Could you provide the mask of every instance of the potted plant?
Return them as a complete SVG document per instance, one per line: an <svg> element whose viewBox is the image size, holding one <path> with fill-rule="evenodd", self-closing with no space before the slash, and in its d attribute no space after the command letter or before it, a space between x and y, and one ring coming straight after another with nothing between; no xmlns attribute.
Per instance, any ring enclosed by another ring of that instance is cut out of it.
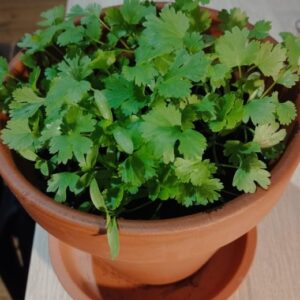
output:
<svg viewBox="0 0 300 300"><path fill-rule="evenodd" d="M65 19L64 7L56 7L42 14L41 29L32 34L26 34L19 45L23 50L9 64L0 59L1 111L8 117L1 132L0 171L3 178L32 217L52 235L50 248L56 271L71 295L78 298L86 287L82 286L74 293L74 281L81 282L84 276L74 266L79 263L81 268L92 270L94 286L103 284L103 270L114 270L115 280L104 284L119 286L157 285L176 282L196 272L219 249L247 233L266 215L279 199L300 159L296 100L298 93L300 50L300 39L289 33L282 34L283 42L277 43L268 37L270 23L262 20L250 27L246 15L238 9L218 12L197 7L209 1L177 1L168 5L132 0L124 0L123 6L109 8L102 14L100 6L93 4L83 8L75 5ZM234 290L232 284L223 297ZM91 297L96 298L97 292L95 287ZM31 162L25 165L20 156ZM84 278L92 286L91 279Z"/></svg>

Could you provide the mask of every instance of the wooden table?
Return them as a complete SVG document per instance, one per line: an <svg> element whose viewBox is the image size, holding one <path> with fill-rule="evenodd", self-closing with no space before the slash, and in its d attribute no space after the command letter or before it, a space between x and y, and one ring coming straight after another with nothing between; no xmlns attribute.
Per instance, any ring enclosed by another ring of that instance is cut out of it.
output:
<svg viewBox="0 0 300 300"><path fill-rule="evenodd" d="M267 218L258 227L258 247L253 265L245 280L233 296L231 300L300 300L300 198L300 166L295 173L285 193L280 202ZM59 283L52 269L48 254L47 233L37 225L34 242L26 296L26 300L66 300L70 298ZM296 33L295 24L300 17L300 5L299 0L276 0L228 1L212 0L210 7L218 9L239 6L249 14L251 23L261 19L270 19L273 23L272 35L277 38L280 31L291 31ZM86 1L68 0L68 8L76 3L90 3L96 1L84 0ZM119 4L121 1L97 1L105 5Z"/></svg>

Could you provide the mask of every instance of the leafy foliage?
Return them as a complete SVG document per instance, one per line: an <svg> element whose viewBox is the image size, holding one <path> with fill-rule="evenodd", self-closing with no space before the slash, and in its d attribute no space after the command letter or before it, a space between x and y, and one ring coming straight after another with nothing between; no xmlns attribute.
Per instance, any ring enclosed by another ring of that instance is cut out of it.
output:
<svg viewBox="0 0 300 300"><path fill-rule="evenodd" d="M100 5L74 6L66 16L63 7L56 7L42 14L41 28L31 34L26 34L19 45L23 50L22 61L27 69L28 77L15 78L9 71L7 62L0 57L0 108L7 112L10 118L0 135L4 143L30 161L43 174L48 185L47 191L59 202L80 210L105 215L108 240L113 258L119 254L118 217L159 218L175 211L177 215L198 211L229 200L242 192L254 193L258 185L266 190L270 183L269 161L278 158L284 150L287 125L295 119L297 111L292 99L285 99L274 90L280 91L280 87L292 88L300 78L300 39L289 33L282 33L283 43L275 44L265 41L272 24L266 21L258 21L251 30L247 28L248 16L239 9L221 10L220 15L220 37L209 35L212 22L209 12L197 6L210 2L206 0L177 0L158 11L151 1L125 0L123 6L107 9L104 17Z"/></svg>

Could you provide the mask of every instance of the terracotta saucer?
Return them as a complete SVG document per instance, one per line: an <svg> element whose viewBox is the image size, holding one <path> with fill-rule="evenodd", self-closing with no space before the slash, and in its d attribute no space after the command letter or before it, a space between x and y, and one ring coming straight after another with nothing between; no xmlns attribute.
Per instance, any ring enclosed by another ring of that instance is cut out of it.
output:
<svg viewBox="0 0 300 300"><path fill-rule="evenodd" d="M254 229L235 241L223 247L197 272L185 280L172 284L160 286L139 286L134 282L117 273L105 263L97 261L97 268L95 268L92 257L88 254L73 248L61 242L52 236L49 236L49 249L53 267L59 279L66 290L73 299L80 300L90 299L109 300L180 300L187 299L191 300L226 299L238 288L250 268L255 253L256 243L256 229ZM97 277L98 284L95 282Z"/></svg>

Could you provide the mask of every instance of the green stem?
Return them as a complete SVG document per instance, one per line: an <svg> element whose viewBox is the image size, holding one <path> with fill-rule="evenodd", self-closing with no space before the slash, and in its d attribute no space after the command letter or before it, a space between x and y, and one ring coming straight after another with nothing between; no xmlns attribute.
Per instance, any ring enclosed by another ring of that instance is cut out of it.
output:
<svg viewBox="0 0 300 300"><path fill-rule="evenodd" d="M109 31L111 31L111 29L100 17L100 22L103 26L105 28ZM130 48L124 40L121 39L119 40L122 45L128 50L130 50Z"/></svg>
<svg viewBox="0 0 300 300"><path fill-rule="evenodd" d="M216 150L216 146L215 148L216 144L214 144L213 147L213 153L214 159L216 163L217 165L218 163L218 159Z"/></svg>
<svg viewBox="0 0 300 300"><path fill-rule="evenodd" d="M247 74L248 74L252 71L258 67L255 65L254 65L247 70Z"/></svg>
<svg viewBox="0 0 300 300"><path fill-rule="evenodd" d="M239 195L237 194L236 193L225 190L223 190L221 191L232 196L236 196L235 197Z"/></svg>
<svg viewBox="0 0 300 300"><path fill-rule="evenodd" d="M153 203L152 201L148 202L147 202L140 205L134 208L130 209L124 209L124 210L123 212L127 213L131 213L141 209Z"/></svg>
<svg viewBox="0 0 300 300"><path fill-rule="evenodd" d="M54 62L59 62L59 59L56 57L50 52L46 50L44 51L54 60L56 61Z"/></svg>
<svg viewBox="0 0 300 300"><path fill-rule="evenodd" d="M158 213L161 208L163 204L163 202L160 202L157 207L151 219L155 219L157 217Z"/></svg>
<svg viewBox="0 0 300 300"><path fill-rule="evenodd" d="M237 169L238 167L232 165L226 164L218 164L217 162L217 166L220 167L226 168Z"/></svg>
<svg viewBox="0 0 300 300"><path fill-rule="evenodd" d="M8 77L19 82L20 82L20 79L19 79L13 75L11 74L7 74L7 78Z"/></svg>
<svg viewBox="0 0 300 300"><path fill-rule="evenodd" d="M243 78L242 77L242 71L241 66L238 66L239 79Z"/></svg>
<svg viewBox="0 0 300 300"><path fill-rule="evenodd" d="M270 93L270 92L274 87L277 83L275 80L263 94L261 97L262 98L263 98Z"/></svg>

